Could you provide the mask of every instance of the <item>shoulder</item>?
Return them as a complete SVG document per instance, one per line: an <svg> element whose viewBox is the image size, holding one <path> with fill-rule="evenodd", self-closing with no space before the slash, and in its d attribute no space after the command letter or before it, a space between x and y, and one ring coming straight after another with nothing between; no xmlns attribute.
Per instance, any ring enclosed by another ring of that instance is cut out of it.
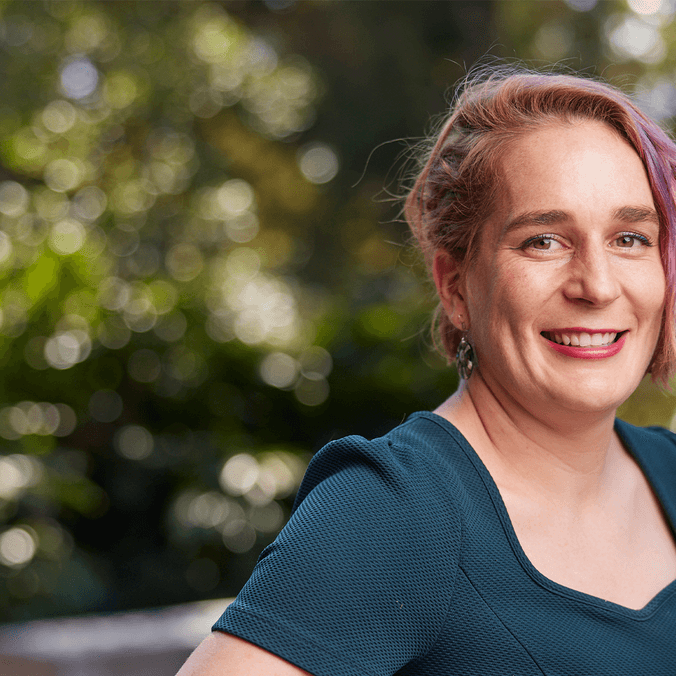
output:
<svg viewBox="0 0 676 676"><path fill-rule="evenodd" d="M413 416L384 436L371 440L358 436L346 436L325 446L312 459L297 495L292 516L274 546L297 551L305 561L323 557L331 551L330 561L340 558L345 565L357 561L353 568L369 565L396 576L405 569L409 572L437 569L442 565L444 578L453 579L462 543L463 519L459 483L450 461L445 468L438 456L443 453L424 431L428 423L420 419L424 414Z"/></svg>
<svg viewBox="0 0 676 676"><path fill-rule="evenodd" d="M648 474L659 474L664 477L670 476L676 479L676 434L667 429L658 426L644 427L638 427L617 419L616 429L624 443L639 462Z"/></svg>
<svg viewBox="0 0 676 676"><path fill-rule="evenodd" d="M441 449L424 432L425 425L414 416L390 433L372 440L353 435L331 442L313 457L301 486L291 517L274 542L262 552L252 575L238 597L215 626L261 646L312 673L393 673L406 663L429 650L444 625L452 599L462 543L462 519L450 478L452 471L439 471Z"/></svg>
<svg viewBox="0 0 676 676"><path fill-rule="evenodd" d="M616 429L623 440L633 446L637 447L642 451L660 448L670 455L676 453L676 434L668 429L660 426L639 427L618 419L615 422Z"/></svg>
<svg viewBox="0 0 676 676"><path fill-rule="evenodd" d="M462 439L454 428L432 414L422 412L415 414L383 436L370 440L360 436L352 435L333 441L322 448L312 459L296 498L295 509L317 488L327 481L349 491L351 484L358 483L363 491L366 483L373 489L378 486L401 499L405 497L408 508L414 507L415 495L424 495L426 502L436 499L446 499L459 482L454 457L463 452L459 448L460 441L453 433ZM371 489L365 495L374 495Z"/></svg>
<svg viewBox="0 0 676 676"><path fill-rule="evenodd" d="M369 440L359 436L348 436L327 444L312 459L297 495L291 518L275 544L304 548L303 556L312 558L318 550L344 556L349 551L351 557L375 564L377 559L384 558L378 565L384 568L398 568L405 560L409 572L438 567L438 562L443 560L444 576L453 579L462 543L464 512L464 492L451 457L461 451L453 448L453 439L445 438L442 444L430 437L429 431L437 429L422 414L416 414L384 436ZM360 533L363 539L355 540L355 533Z"/></svg>

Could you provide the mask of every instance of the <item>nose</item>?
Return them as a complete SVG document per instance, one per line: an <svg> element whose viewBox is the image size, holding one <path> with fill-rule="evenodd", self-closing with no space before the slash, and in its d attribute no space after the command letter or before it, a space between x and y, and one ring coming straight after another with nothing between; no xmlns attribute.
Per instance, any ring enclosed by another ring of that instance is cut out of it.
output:
<svg viewBox="0 0 676 676"><path fill-rule="evenodd" d="M564 293L569 299L593 306L602 307L608 305L618 298L621 292L621 287L618 277L618 271L614 269L614 262L607 253L597 250L580 252L569 263L569 274Z"/></svg>

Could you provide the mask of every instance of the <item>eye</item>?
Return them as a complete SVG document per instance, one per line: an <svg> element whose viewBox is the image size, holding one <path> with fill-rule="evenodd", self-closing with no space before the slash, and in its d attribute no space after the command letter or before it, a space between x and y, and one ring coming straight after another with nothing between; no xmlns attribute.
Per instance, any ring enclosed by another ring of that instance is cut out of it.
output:
<svg viewBox="0 0 676 676"><path fill-rule="evenodd" d="M553 238L544 237L535 240L530 243L531 247L537 250L547 250L551 249L554 242Z"/></svg>
<svg viewBox="0 0 676 676"><path fill-rule="evenodd" d="M646 237L637 233L626 232L628 233L622 233L617 237L615 241L618 247L623 248L633 248L637 246L653 246L652 242Z"/></svg>
<svg viewBox="0 0 676 676"><path fill-rule="evenodd" d="M529 238L519 247L524 250L530 250L546 252L561 248L562 245L554 235L548 234L542 234Z"/></svg>

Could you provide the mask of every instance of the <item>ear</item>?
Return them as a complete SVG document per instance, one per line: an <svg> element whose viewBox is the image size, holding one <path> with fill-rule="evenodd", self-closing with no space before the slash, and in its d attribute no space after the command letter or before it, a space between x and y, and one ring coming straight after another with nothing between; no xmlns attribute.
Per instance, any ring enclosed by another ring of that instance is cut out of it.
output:
<svg viewBox="0 0 676 676"><path fill-rule="evenodd" d="M459 263L446 251L439 249L435 252L432 269L433 276L439 297L445 312L454 326L458 329L463 329L463 322L465 329L469 329L470 323L467 308L465 286Z"/></svg>

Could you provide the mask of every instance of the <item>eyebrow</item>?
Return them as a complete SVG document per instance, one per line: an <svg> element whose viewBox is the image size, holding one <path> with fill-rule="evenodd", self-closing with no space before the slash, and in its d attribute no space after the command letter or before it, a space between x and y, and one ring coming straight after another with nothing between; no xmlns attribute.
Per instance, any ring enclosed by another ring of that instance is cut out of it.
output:
<svg viewBox="0 0 676 676"><path fill-rule="evenodd" d="M549 210L547 211L531 211L520 214L509 220L505 225L502 232L502 237L520 227L528 225L536 225L547 226L557 224L572 219L567 212L559 210ZM616 210L612 216L613 220L625 223L651 222L659 226L660 222L657 212L652 208L641 206L624 206Z"/></svg>
<svg viewBox="0 0 676 676"><path fill-rule="evenodd" d="M559 210L551 210L549 211L532 211L523 213L509 220L503 229L503 236L520 227L526 225L551 225L565 221L570 218L566 212Z"/></svg>
<svg viewBox="0 0 676 676"><path fill-rule="evenodd" d="M653 208L630 206L625 206L615 211L613 215L614 219L625 223L652 222L659 226L660 222L657 212Z"/></svg>

